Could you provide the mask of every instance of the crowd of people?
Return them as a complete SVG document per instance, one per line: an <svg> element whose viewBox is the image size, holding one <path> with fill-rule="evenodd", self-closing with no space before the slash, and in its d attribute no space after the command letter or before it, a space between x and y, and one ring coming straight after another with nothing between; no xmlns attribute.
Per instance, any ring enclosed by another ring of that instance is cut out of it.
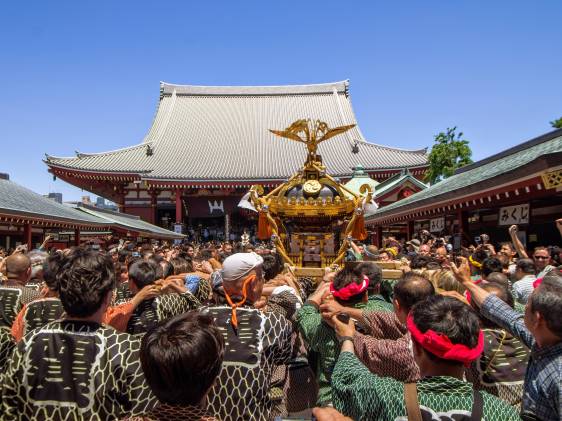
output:
<svg viewBox="0 0 562 421"><path fill-rule="evenodd" d="M485 234L476 245L455 250L445 238L436 238L425 232L406 243L387 237L383 248L352 242L345 264L324 268L322 280L302 277L268 244L236 243L187 243L179 245L121 242L100 250L92 245L47 251L48 246L29 252L21 248L5 255L0 264L0 419L5 420L203 420L207 421L309 419L329 421L362 420L562 420L562 253L558 247L537 247L529 251L520 243L515 225L509 229L512 241L495 245ZM384 277L388 261L401 269L400 280ZM562 219L555 222L562 236Z"/></svg>

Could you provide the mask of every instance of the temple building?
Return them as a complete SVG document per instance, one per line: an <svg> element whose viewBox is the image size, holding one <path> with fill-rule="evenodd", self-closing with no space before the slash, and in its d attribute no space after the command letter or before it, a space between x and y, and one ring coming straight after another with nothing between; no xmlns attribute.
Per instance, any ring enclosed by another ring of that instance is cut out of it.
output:
<svg viewBox="0 0 562 421"><path fill-rule="evenodd" d="M247 225L248 214L236 204L252 184L260 184L267 189L277 186L301 167L303 158L302 146L294 142L279 140L268 129L282 129L299 119L318 119L327 123L330 127L357 124L349 94L349 81L335 83L283 86L196 86L161 83L160 96L154 121L140 145L99 153L76 152L76 156L64 158L47 155L45 161L53 175L71 184L117 203L121 211L136 215L148 222L169 228L174 225L188 232L204 226L213 238L229 238L228 232L240 233L241 227ZM354 167L361 166L362 176L382 184L390 178L395 180L388 192L409 194L421 190L424 185L420 182L427 168L427 150L405 150L371 143L366 140L358 126L319 147L319 153L330 174L344 182L351 179Z"/></svg>
<svg viewBox="0 0 562 421"><path fill-rule="evenodd" d="M478 243L480 234L486 233L496 242L510 240L508 228L514 224L519 226L518 237L530 249L539 245L559 244L560 238L555 222L562 214L562 129L557 129L522 143L477 162L458 169L454 175L404 199L380 208L366 220L367 227L374 233L372 241L380 245L384 237L410 238L421 230L426 230L436 235L453 236L452 244L457 250L463 245Z"/></svg>

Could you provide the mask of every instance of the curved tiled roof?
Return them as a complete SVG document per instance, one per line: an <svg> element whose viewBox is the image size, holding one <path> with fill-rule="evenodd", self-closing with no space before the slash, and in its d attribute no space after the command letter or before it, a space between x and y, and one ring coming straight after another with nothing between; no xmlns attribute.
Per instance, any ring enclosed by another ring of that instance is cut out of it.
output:
<svg viewBox="0 0 562 421"><path fill-rule="evenodd" d="M80 154L76 157L67 158L47 157L48 166L96 172L121 173L141 173L146 179L190 181L208 180L225 181L248 180L278 180L285 179L299 169L307 154L304 145L272 135L267 129L283 129L298 119L307 118L324 120L331 127L350 124L357 124L348 93L348 81L327 84L282 86L222 87L161 84L161 94L155 119L143 143L132 147L98 154ZM424 167L427 163L426 149L413 151L387 147L366 142L357 126L355 128L320 145L319 152L330 173L336 176L350 175L352 166L361 165L367 170L396 169L407 167ZM356 140L360 151L353 155L351 147Z"/></svg>
<svg viewBox="0 0 562 421"><path fill-rule="evenodd" d="M91 226L108 226L107 222L93 216L81 212L73 208L55 202L9 180L0 179L0 214L26 217L57 222Z"/></svg>

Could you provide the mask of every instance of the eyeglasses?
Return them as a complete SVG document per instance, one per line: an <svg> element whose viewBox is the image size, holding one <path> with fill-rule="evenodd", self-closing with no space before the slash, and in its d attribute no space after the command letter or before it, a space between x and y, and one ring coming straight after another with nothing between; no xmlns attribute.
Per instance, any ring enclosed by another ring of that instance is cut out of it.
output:
<svg viewBox="0 0 562 421"><path fill-rule="evenodd" d="M546 260L550 258L551 257L545 256L533 256L534 259L539 260Z"/></svg>

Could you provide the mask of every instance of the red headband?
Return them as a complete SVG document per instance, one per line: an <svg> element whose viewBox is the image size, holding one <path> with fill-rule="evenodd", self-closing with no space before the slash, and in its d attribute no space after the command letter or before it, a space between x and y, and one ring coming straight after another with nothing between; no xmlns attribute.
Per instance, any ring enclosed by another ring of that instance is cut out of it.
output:
<svg viewBox="0 0 562 421"><path fill-rule="evenodd" d="M479 357L483 350L484 344L484 337L481 329L479 333L478 343L475 348L469 348L465 345L459 344L453 344L447 336L441 333L438 333L430 329L423 333L418 329L414 322L411 313L407 319L407 327L413 339L424 349L442 359L458 361L464 363L466 367L473 361Z"/></svg>
<svg viewBox="0 0 562 421"><path fill-rule="evenodd" d="M369 284L369 278L366 276L363 277L363 282L360 284L353 282L336 291L333 285L333 281L330 285L330 291L334 297L338 298L345 301L349 300L350 298L363 292L366 290Z"/></svg>

